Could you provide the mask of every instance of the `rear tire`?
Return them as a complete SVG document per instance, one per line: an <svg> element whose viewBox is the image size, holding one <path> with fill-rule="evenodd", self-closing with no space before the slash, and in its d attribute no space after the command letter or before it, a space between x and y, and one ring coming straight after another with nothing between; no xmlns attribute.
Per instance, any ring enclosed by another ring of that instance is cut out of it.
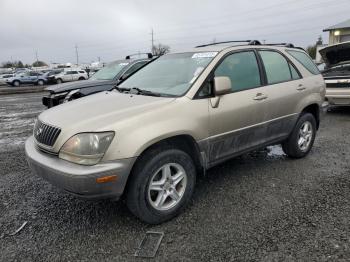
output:
<svg viewBox="0 0 350 262"><path fill-rule="evenodd" d="M40 86L43 86L44 85L44 81L42 80L38 80L37 84Z"/></svg>
<svg viewBox="0 0 350 262"><path fill-rule="evenodd" d="M141 220L150 224L158 224L171 219L176 216L185 208L192 196L196 181L196 169L192 159L188 154L183 151L176 149L162 146L148 151L140 158L133 169L127 189L126 200L127 205L130 211Z"/></svg>
<svg viewBox="0 0 350 262"><path fill-rule="evenodd" d="M83 77L81 77L77 80L82 81L80 80L85 80L85 78Z"/></svg>
<svg viewBox="0 0 350 262"><path fill-rule="evenodd" d="M58 78L57 80L56 78L56 83L59 84L63 83L62 79Z"/></svg>
<svg viewBox="0 0 350 262"><path fill-rule="evenodd" d="M282 148L285 153L292 158L301 158L306 156L310 151L313 145L317 131L316 126L316 121L314 116L310 113L303 113L298 120L292 132L286 141L282 144Z"/></svg>

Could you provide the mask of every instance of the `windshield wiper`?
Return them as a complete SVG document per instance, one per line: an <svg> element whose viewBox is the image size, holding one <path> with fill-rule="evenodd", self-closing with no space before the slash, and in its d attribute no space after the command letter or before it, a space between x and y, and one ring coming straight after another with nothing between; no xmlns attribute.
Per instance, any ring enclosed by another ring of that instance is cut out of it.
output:
<svg viewBox="0 0 350 262"><path fill-rule="evenodd" d="M121 93L125 93L127 92L131 94L144 95L148 96L165 97L176 97L175 95L159 93L153 92L151 91L138 88L137 87L129 88L114 86L112 90L114 89L120 92Z"/></svg>
<svg viewBox="0 0 350 262"><path fill-rule="evenodd" d="M127 91L130 91L130 88L126 88L118 87L116 84L111 90L115 89L116 90L120 92L121 93L123 93Z"/></svg>
<svg viewBox="0 0 350 262"><path fill-rule="evenodd" d="M137 94L151 96L155 96L159 97L163 95L162 94L153 92L151 91L146 90L135 87L134 87L129 90L130 95L131 94Z"/></svg>

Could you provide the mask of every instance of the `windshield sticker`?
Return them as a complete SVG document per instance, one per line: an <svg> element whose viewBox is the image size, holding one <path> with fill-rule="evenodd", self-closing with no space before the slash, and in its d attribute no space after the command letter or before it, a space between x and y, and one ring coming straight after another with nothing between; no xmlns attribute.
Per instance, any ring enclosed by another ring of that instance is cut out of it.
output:
<svg viewBox="0 0 350 262"><path fill-rule="evenodd" d="M193 54L192 58L211 58L216 56L218 52L200 52L202 53L197 53Z"/></svg>
<svg viewBox="0 0 350 262"><path fill-rule="evenodd" d="M204 67L198 67L194 73L194 75L190 82L190 84L194 84L193 83L197 78L199 75L204 69Z"/></svg>

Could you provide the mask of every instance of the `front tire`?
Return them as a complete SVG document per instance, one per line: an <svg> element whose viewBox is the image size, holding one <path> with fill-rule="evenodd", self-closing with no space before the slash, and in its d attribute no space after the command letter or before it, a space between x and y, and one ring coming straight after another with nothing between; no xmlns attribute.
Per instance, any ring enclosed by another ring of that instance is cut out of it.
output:
<svg viewBox="0 0 350 262"><path fill-rule="evenodd" d="M56 79L56 83L59 84L63 83L62 79L58 78L60 79Z"/></svg>
<svg viewBox="0 0 350 262"><path fill-rule="evenodd" d="M148 151L140 158L133 169L127 190L126 201L128 208L133 214L143 221L150 224L158 224L171 219L176 216L185 208L192 196L194 190L196 179L196 169L192 159L188 154L181 150L170 148L161 147Z"/></svg>
<svg viewBox="0 0 350 262"><path fill-rule="evenodd" d="M14 83L12 83L14 87L19 87L20 86L20 82L16 80L14 81L12 82Z"/></svg>
<svg viewBox="0 0 350 262"><path fill-rule="evenodd" d="M43 86L44 85L44 81L42 80L38 80L37 84L40 86Z"/></svg>
<svg viewBox="0 0 350 262"><path fill-rule="evenodd" d="M305 113L301 115L288 139L282 144L282 149L289 157L294 158L301 158L306 156L310 151L313 145L317 131L316 126L316 121L314 116L310 113Z"/></svg>

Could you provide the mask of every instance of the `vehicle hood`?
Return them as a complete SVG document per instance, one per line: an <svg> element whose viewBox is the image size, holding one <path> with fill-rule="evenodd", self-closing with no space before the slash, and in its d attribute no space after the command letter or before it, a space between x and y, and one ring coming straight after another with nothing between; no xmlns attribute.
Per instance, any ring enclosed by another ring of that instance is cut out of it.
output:
<svg viewBox="0 0 350 262"><path fill-rule="evenodd" d="M134 117L140 118L141 115L155 109L160 110L161 107L172 102L176 98L169 98L138 95L124 94L117 91L108 91L78 99L77 100L62 104L45 111L39 115L39 119L45 123L62 128L63 132L70 136L80 132L87 132L106 131L106 129L113 130L111 127L120 121L124 120L128 121Z"/></svg>
<svg viewBox="0 0 350 262"><path fill-rule="evenodd" d="M348 42L344 42L339 44L328 46L320 50L319 52L328 68L350 60L350 41Z"/></svg>
<svg viewBox="0 0 350 262"><path fill-rule="evenodd" d="M79 81L59 84L55 85L45 88L45 90L50 92L51 93L58 93L65 92L77 89L92 87L115 83L114 82L113 80L85 80L83 81Z"/></svg>

